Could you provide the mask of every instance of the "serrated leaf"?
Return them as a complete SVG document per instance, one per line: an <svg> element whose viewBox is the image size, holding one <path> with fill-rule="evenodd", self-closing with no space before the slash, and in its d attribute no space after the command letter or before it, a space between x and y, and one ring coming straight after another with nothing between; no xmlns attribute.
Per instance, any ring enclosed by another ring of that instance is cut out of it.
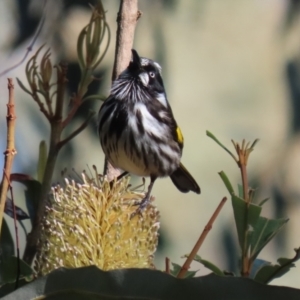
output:
<svg viewBox="0 0 300 300"><path fill-rule="evenodd" d="M170 270L170 274L175 277L177 276L181 268L181 266L175 263L172 263L173 269Z"/></svg>
<svg viewBox="0 0 300 300"><path fill-rule="evenodd" d="M256 258L260 252L269 242L282 228L286 223L287 223L288 219L270 219L263 217L259 217L254 227L252 238L250 244L250 252L251 258L252 260Z"/></svg>
<svg viewBox="0 0 300 300"><path fill-rule="evenodd" d="M64 297L57 298L66 300L71 299L89 299L87 298L75 298L73 293L69 298L67 293L71 293L75 291L79 293L89 293L98 297L103 296L99 299L160 299L169 300L180 299L241 300L265 299L280 300L284 299L295 300L300 300L300 290L292 288L275 286L264 285L247 278L230 277L226 276L223 277L212 274L200 277L184 279L179 279L165 273L156 270L142 269L124 269L104 272L95 267L91 266L77 269L67 269L63 268L55 270L48 275L37 280L17 290L9 295L5 296L2 300L16 300L37 299L43 295L48 296L55 294L60 295L65 292Z"/></svg>
<svg viewBox="0 0 300 300"><path fill-rule="evenodd" d="M42 183L44 175L44 173L47 161L47 146L45 141L41 141L39 145L39 154L37 172L37 180L41 183Z"/></svg>
<svg viewBox="0 0 300 300"><path fill-rule="evenodd" d="M199 255L196 255L194 259L196 261L200 263L206 267L206 268L210 270L215 274L221 276L225 276L222 270L217 267L217 266L210 262L201 258Z"/></svg>
<svg viewBox="0 0 300 300"><path fill-rule="evenodd" d="M263 267L259 270L254 278L256 281L267 284L268 283L273 280L273 279L278 278L287 273L291 268L295 267L294 261L295 263L300 257L300 248L296 249L295 250L296 254L292 259L284 258L280 258L277 260L278 264L270 264Z"/></svg>

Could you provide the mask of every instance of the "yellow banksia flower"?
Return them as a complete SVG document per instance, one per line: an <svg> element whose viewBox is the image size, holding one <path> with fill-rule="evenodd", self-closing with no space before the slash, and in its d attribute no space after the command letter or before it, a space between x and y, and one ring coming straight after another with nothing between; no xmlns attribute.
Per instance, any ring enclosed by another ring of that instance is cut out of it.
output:
<svg viewBox="0 0 300 300"><path fill-rule="evenodd" d="M42 223L42 233L39 243L39 249L36 262L36 270L39 275L44 275L59 267L68 267L72 268L91 265L95 265L104 270L108 270L120 268L153 268L153 259L158 240L159 218L159 212L151 202L142 213L131 217L138 207L133 204L144 197L144 193L132 190L128 187L129 179L124 178L111 184L105 179L94 181L82 175L83 183L78 183L73 180L67 180L64 188L58 185L52 189L53 194Z"/></svg>

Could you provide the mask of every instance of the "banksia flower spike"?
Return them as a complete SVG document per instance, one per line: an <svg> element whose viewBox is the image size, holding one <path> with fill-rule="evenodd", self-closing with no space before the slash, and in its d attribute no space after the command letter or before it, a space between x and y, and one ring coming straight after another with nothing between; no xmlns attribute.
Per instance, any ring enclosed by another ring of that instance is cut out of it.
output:
<svg viewBox="0 0 300 300"><path fill-rule="evenodd" d="M56 186L52 189L53 195L47 207L42 226L42 235L39 242L39 250L36 263L36 270L39 275L44 275L59 267L68 267L72 268L90 265L95 265L104 270L108 270L120 268L153 268L153 257L158 243L159 213L155 206L151 203L142 214L138 214L131 218L137 207L133 204L138 200L142 200L145 194L129 189L128 184L129 178L124 178L111 184L105 178L97 183L83 175L83 183L78 183L73 180L65 180L66 187Z"/></svg>

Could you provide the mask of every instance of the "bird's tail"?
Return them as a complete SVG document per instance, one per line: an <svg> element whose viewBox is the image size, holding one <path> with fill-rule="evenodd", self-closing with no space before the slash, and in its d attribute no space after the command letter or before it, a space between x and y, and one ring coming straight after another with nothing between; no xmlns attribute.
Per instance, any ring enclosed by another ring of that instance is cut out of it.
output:
<svg viewBox="0 0 300 300"><path fill-rule="evenodd" d="M200 190L201 191L199 186L195 180L183 165L180 162L180 165L177 170L174 171L170 176L171 179L174 184L181 192L186 193L190 191L192 191L198 194L200 194Z"/></svg>

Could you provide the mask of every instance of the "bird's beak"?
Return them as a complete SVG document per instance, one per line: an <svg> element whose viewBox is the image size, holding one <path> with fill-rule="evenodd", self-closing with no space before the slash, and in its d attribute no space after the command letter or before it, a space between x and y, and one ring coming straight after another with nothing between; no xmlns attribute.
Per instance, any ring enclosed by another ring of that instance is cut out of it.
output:
<svg viewBox="0 0 300 300"><path fill-rule="evenodd" d="M131 66L137 69L140 69L141 67L140 57L139 56L136 50L132 49L131 52L132 50L132 56L130 64Z"/></svg>

